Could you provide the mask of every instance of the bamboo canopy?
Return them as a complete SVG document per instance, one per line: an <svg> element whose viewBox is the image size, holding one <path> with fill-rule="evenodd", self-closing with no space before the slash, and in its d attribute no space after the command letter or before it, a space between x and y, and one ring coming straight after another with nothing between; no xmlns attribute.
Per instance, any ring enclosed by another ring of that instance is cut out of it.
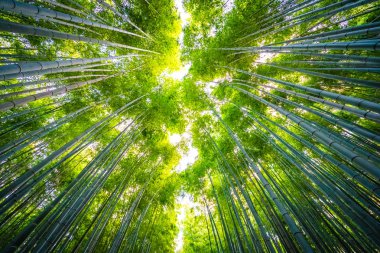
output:
<svg viewBox="0 0 380 253"><path fill-rule="evenodd" d="M262 0L209 1L139 0L124 1L118 0L44 0L34 1L0 0L0 252L239 252L380 252L380 20L379 1L369 0Z"/></svg>

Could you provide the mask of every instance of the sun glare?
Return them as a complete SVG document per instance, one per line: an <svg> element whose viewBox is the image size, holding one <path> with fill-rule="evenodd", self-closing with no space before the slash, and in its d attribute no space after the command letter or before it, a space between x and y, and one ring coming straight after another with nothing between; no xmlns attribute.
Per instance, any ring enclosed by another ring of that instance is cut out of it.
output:
<svg viewBox="0 0 380 253"><path fill-rule="evenodd" d="M171 78L175 80L183 80L184 78L188 73L191 66L191 64L190 63L183 66L177 71L172 72L164 71L162 74L163 77L167 77Z"/></svg>

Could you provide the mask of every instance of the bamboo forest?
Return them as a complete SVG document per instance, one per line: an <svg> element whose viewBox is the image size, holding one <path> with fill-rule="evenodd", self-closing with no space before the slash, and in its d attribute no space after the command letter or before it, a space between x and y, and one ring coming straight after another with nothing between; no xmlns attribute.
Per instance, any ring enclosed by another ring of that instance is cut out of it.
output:
<svg viewBox="0 0 380 253"><path fill-rule="evenodd" d="M294 253L299 252L380 252L380 2L375 0L0 0L0 252L171 252L175 253L244 252Z"/></svg>

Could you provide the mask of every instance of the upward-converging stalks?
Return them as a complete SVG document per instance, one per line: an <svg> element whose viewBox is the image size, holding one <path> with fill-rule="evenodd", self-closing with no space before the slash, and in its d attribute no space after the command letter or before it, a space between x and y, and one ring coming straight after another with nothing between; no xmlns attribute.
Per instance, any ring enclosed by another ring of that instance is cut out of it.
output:
<svg viewBox="0 0 380 253"><path fill-rule="evenodd" d="M373 0L318 0L208 1L140 0L132 1L110 0L44 0L34 1L0 0L0 189L0 252L7 252L219 252L271 252L378 252L380 248L380 109L379 4Z"/></svg>

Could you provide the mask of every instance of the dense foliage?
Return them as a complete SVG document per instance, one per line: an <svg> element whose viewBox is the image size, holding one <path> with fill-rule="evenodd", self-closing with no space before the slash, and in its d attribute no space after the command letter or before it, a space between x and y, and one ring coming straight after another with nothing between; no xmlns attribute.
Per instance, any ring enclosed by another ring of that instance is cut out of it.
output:
<svg viewBox="0 0 380 253"><path fill-rule="evenodd" d="M326 252L380 252L380 93L380 38L380 6L374 0L308 0L304 1L250 0L187 0L183 1L163 0L38 0L32 1L0 0L0 251L5 252ZM188 14L187 20L180 8L181 3Z"/></svg>

